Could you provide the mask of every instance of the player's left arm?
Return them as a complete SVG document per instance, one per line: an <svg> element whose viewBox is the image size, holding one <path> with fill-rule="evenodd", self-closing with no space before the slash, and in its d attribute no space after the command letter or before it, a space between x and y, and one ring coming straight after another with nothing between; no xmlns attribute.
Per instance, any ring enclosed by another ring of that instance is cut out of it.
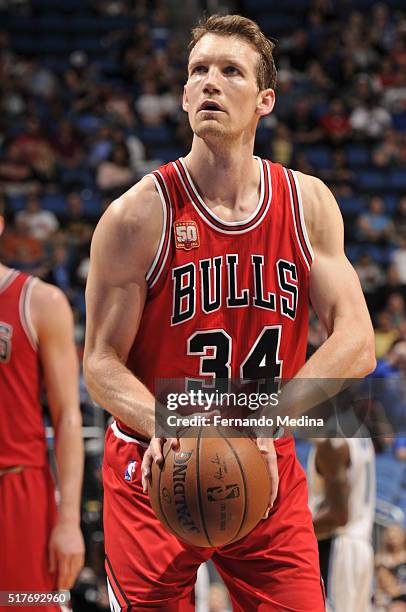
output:
<svg viewBox="0 0 406 612"><path fill-rule="evenodd" d="M328 188L317 178L298 173L298 178L302 194L305 220L314 254L314 260L310 274L310 299L318 317L327 330L328 338L311 357L300 371L297 377L304 378L320 378L341 379L362 378L372 371L376 366L374 334L371 321L357 274L344 253L344 232L343 221L336 200Z"/></svg>
<svg viewBox="0 0 406 612"><path fill-rule="evenodd" d="M350 463L350 455L348 445L344 439L328 439L318 441L316 449L315 466L318 472L322 477L324 481L325 491L325 497L323 503L317 510L313 518L313 522L316 536L319 539L330 536L333 531L339 527L344 525L348 522L350 489L348 477L348 470Z"/></svg>
<svg viewBox="0 0 406 612"><path fill-rule="evenodd" d="M84 563L84 543L80 528L80 502L83 472L84 455L82 433L82 422L79 404L78 360L74 340L74 328L72 311L64 294L58 288L38 281L34 286L31 301L31 313L33 324L37 332L40 355L51 418L55 433L55 450L58 472L58 479L61 497L58 512L57 522L51 534L49 545L50 571L57 572L57 585L59 589L70 589Z"/></svg>

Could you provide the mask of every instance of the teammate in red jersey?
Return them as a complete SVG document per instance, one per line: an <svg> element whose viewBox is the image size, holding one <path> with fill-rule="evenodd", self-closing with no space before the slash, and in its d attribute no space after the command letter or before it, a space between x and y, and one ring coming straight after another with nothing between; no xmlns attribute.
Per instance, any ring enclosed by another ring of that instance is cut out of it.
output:
<svg viewBox="0 0 406 612"><path fill-rule="evenodd" d="M343 224L333 195L319 180L252 156L258 120L273 111L276 74L270 43L255 23L240 16L213 17L194 30L183 102L194 134L191 151L185 158L166 165L144 179L110 206L94 233L87 296L88 320L85 362L86 381L92 396L116 418L107 433L104 464L106 564L112 609L183 611L193 610L193 588L198 564L212 557L229 590L235 612L322 611L324 607L316 543L308 508L305 476L295 456L292 438L257 441L269 464L272 487L269 516L243 539L221 549L205 549L187 546L166 532L152 512L145 491L152 461L162 462L162 439L154 438L154 391L157 378L180 378L215 382L215 378L272 379L276 377L333 378L365 376L374 366L374 345L372 327L357 277L343 252ZM309 296L330 337L305 364Z"/></svg>
<svg viewBox="0 0 406 612"><path fill-rule="evenodd" d="M59 289L0 264L0 524L1 528L0 592L48 591L71 588L83 563L84 546L80 528L80 500L83 465L83 447L78 396L78 365L73 336L73 317L67 300ZM61 497L58 511L55 502L55 491L47 460L47 449L40 397L43 382L46 388L51 418L55 433L55 448ZM47 605L40 609L59 610L59 605ZM4 227L4 219L0 210L0 235ZM37 610L37 607L25 605L23 610Z"/></svg>

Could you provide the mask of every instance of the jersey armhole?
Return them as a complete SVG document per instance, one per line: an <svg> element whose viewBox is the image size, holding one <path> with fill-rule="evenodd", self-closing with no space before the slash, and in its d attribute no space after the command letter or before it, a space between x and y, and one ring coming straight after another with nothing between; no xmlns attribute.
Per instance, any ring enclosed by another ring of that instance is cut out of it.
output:
<svg viewBox="0 0 406 612"><path fill-rule="evenodd" d="M172 226L172 208L167 188L161 173L158 171L154 171L156 172L146 175L153 180L161 202L163 215L163 220L161 237L155 257L145 277L147 282L148 288L151 289L157 282L165 266L169 251L170 241L170 229Z"/></svg>
<svg viewBox="0 0 406 612"><path fill-rule="evenodd" d="M309 272L314 259L314 253L309 239L304 217L303 204L299 182L297 178L296 173L292 170L284 168L284 172L287 180L290 197L293 221L296 239L305 264Z"/></svg>
<svg viewBox="0 0 406 612"><path fill-rule="evenodd" d="M31 296L33 287L39 280L33 277L28 277L24 284L23 288L20 295L19 306L20 320L25 333L30 344L34 351L37 352L38 348L38 336L32 321L30 304L31 302Z"/></svg>

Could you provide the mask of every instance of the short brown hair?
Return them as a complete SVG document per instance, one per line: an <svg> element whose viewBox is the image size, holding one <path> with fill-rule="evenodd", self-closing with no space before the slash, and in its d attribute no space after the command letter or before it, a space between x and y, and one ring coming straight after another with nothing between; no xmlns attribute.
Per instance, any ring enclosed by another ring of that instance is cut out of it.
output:
<svg viewBox="0 0 406 612"><path fill-rule="evenodd" d="M191 40L189 44L190 52L205 34L211 33L226 36L237 36L249 42L256 50L260 56L257 67L257 81L260 91L269 88L275 89L276 83L276 79L277 73L273 56L273 51L275 44L267 38L256 23L249 19L239 15L227 15L223 16L215 14L209 17L205 20L200 22L191 32Z"/></svg>

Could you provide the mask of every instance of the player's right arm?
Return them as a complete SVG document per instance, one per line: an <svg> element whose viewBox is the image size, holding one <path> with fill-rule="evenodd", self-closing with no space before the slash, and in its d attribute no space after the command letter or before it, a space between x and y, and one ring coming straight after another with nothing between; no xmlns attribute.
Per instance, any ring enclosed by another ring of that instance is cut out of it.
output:
<svg viewBox="0 0 406 612"><path fill-rule="evenodd" d="M315 461L315 467L324 480L325 494L325 498L322 504L317 510L313 518L313 523L317 539L330 536L334 530L348 522L349 500L350 488L348 478L348 470L350 463L350 454L348 445L344 439L328 439L317 442Z"/></svg>
<svg viewBox="0 0 406 612"><path fill-rule="evenodd" d="M159 196L151 179L146 177L109 206L98 225L92 240L90 269L86 291L87 323L84 362L84 376L92 399L114 416L145 438L151 438L154 433L154 396L131 372L126 366L127 359L139 327L147 292L146 275L156 254L162 230L163 214Z"/></svg>

